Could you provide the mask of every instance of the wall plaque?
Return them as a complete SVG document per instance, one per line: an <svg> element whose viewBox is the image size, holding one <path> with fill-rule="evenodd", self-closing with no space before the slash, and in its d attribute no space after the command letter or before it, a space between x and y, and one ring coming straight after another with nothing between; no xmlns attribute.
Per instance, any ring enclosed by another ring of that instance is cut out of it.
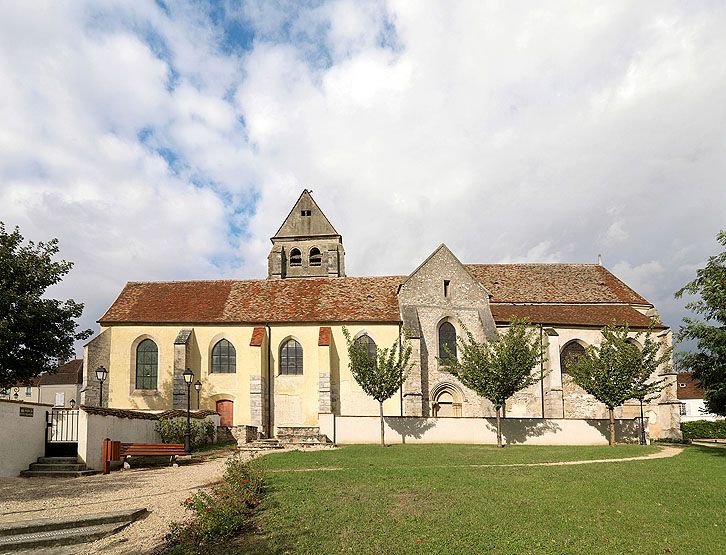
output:
<svg viewBox="0 0 726 555"><path fill-rule="evenodd" d="M19 407L19 415L22 417L33 417L34 413L34 409L30 407Z"/></svg>

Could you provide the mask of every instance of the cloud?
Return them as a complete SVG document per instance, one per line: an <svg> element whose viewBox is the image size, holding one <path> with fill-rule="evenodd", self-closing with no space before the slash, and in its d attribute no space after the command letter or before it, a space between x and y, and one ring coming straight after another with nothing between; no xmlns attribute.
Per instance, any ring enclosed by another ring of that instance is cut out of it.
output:
<svg viewBox="0 0 726 555"><path fill-rule="evenodd" d="M56 292L87 302L83 325L89 328L128 280L265 276L269 240L304 187L308 187L345 240L349 274L406 274L443 241L465 262L552 261L593 263L601 253L606 265L659 306L668 325L677 325L684 308L671 296L716 249L715 234L724 226L725 114L725 8L719 5L639 4L620 2L579 9L568 4L531 4L526 8L490 3L364 2L125 3L108 0L67 5L4 3L0 15L0 219L36 240L59 236L63 255L78 264Z"/></svg>

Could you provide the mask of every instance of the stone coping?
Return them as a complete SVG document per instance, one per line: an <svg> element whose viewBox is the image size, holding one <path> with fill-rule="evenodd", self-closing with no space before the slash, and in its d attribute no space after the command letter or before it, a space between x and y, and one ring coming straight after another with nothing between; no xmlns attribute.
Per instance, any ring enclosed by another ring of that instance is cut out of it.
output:
<svg viewBox="0 0 726 555"><path fill-rule="evenodd" d="M32 402L19 400L9 399L0 399L0 403L11 403L19 405L29 405L38 406L53 407L56 406L52 404Z"/></svg>
<svg viewBox="0 0 726 555"><path fill-rule="evenodd" d="M82 405L80 408L85 412L89 414L104 416L113 416L121 418L155 420L182 417L186 417L186 411L181 409L168 410L154 413L129 409L122 409L88 406ZM205 419L207 416L219 414L216 411L206 410L190 411L190 417L197 419Z"/></svg>

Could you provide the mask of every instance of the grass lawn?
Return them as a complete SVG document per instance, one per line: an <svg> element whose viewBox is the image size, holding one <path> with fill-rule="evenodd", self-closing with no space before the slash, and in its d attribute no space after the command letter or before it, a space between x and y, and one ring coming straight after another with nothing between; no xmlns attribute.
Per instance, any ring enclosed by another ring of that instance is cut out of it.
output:
<svg viewBox="0 0 726 555"><path fill-rule="evenodd" d="M257 520L259 533L228 545L219 552L234 553L543 553L669 553L720 554L726 552L726 450L692 446L676 457L643 461L546 467L472 467L463 465L527 463L645 455L657 451L659 447L545 447L511 446L501 450L488 446L440 445L396 445L384 449L377 446L350 446L333 451L297 452L267 455L254 463L266 468L269 490ZM299 472L291 469L317 469Z"/></svg>

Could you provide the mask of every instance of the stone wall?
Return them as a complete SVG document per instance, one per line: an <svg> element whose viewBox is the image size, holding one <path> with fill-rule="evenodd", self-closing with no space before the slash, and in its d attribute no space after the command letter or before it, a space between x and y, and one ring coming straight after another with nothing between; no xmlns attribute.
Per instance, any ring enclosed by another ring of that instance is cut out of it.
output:
<svg viewBox="0 0 726 555"><path fill-rule="evenodd" d="M84 354L83 371L84 375L81 390L80 399L77 400L80 404L92 406L98 406L100 398L100 383L96 377L96 369L101 366L110 371L111 366L110 358L112 329L104 329L97 336L84 346ZM103 384L103 402L104 406L108 406L109 396L109 382L108 378Z"/></svg>

